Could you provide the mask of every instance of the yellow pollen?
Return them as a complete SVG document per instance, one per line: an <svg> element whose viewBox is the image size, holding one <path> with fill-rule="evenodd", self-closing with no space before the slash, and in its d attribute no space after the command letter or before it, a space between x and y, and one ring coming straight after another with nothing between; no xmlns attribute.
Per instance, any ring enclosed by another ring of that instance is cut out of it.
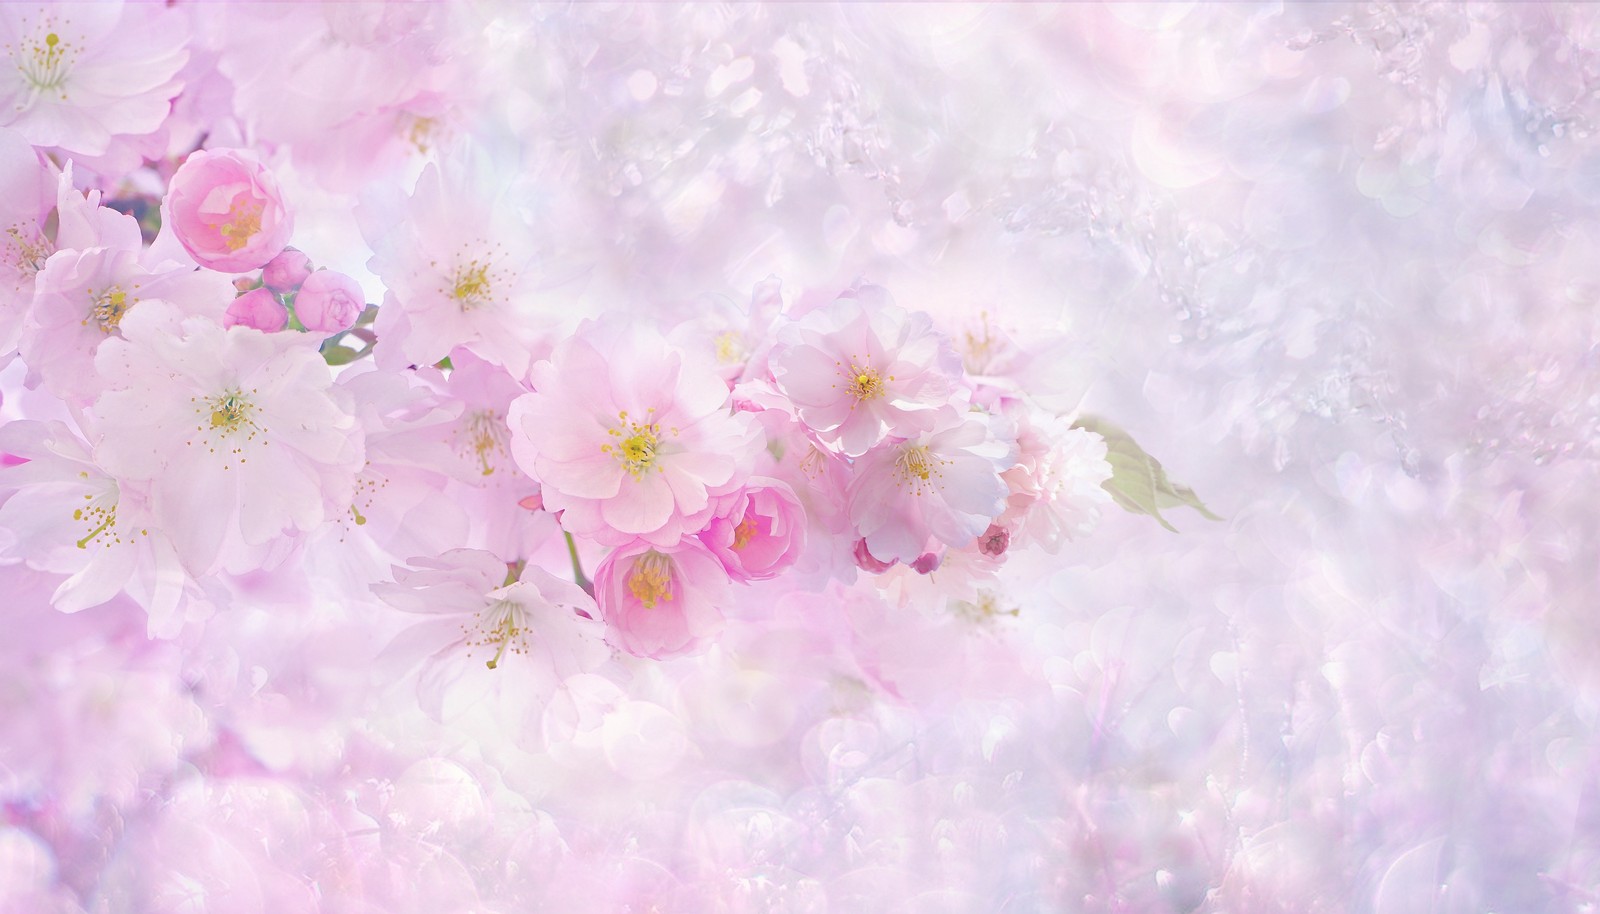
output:
<svg viewBox="0 0 1600 914"><path fill-rule="evenodd" d="M487 265L474 260L464 267L458 269L454 275L451 295L465 308L475 307L488 301L491 293L491 286Z"/></svg>
<svg viewBox="0 0 1600 914"><path fill-rule="evenodd" d="M249 422L249 415L253 408L251 403L236 391L232 391L211 399L212 410L210 419L211 427L223 429L225 433L232 433Z"/></svg>
<svg viewBox="0 0 1600 914"><path fill-rule="evenodd" d="M46 260L54 251L54 245L34 226L27 224L18 224L5 229L0 239L0 256L7 265L14 266L22 279L27 280L42 270Z"/></svg>
<svg viewBox="0 0 1600 914"><path fill-rule="evenodd" d="M744 347L740 336L733 331L725 331L717 336L714 343L715 356L720 364L731 364L742 360L744 355Z"/></svg>
<svg viewBox="0 0 1600 914"><path fill-rule="evenodd" d="M246 448L264 431L255 420L257 408L251 397L259 391L253 388L248 393L236 387L214 396L190 398L196 417L194 433L186 443L191 446L199 446L223 458L223 469L231 469L235 460L242 465L248 460Z"/></svg>
<svg viewBox="0 0 1600 914"><path fill-rule="evenodd" d="M76 54L71 43L63 41L57 32L50 31L40 39L36 37L31 41L24 40L20 49L7 44L2 49L15 59L16 68L26 82L36 93L61 90L70 75ZM65 99L67 94L63 91L59 97Z"/></svg>
<svg viewBox="0 0 1600 914"><path fill-rule="evenodd" d="M663 429L655 422L640 423L628 420L626 411L619 412L619 426L608 431L612 441L601 446L601 452L613 455L627 472L636 480L652 468L662 471L658 465Z"/></svg>
<svg viewBox="0 0 1600 914"><path fill-rule="evenodd" d="M229 251L237 251L248 243L250 239L261 230L260 218L263 211L263 204L254 201L236 199L230 208L228 221L219 226L218 231Z"/></svg>
<svg viewBox="0 0 1600 914"><path fill-rule="evenodd" d="M658 603L673 601L671 560L665 555L654 550L650 550L636 560L626 579L626 583L631 593L647 609L654 609Z"/></svg>
<svg viewBox="0 0 1600 914"><path fill-rule="evenodd" d="M851 364L851 375L848 382L848 391L858 400L863 401L877 398L883 396L885 392L884 380L876 369Z"/></svg>
<svg viewBox="0 0 1600 914"><path fill-rule="evenodd" d="M736 526L734 540L731 547L735 550L741 550L746 547L757 532L757 526L754 520L747 517Z"/></svg>
<svg viewBox="0 0 1600 914"><path fill-rule="evenodd" d="M896 472L901 482L910 488L918 495L922 495L928 488L939 485L938 479L941 475L940 468L946 461L931 453L924 445L907 445L901 449L895 460Z"/></svg>
<svg viewBox="0 0 1600 914"><path fill-rule="evenodd" d="M497 466L507 454L509 433L502 414L488 410L478 410L467 413L462 419L459 434L462 452L473 455L481 467L482 476L492 476Z"/></svg>
<svg viewBox="0 0 1600 914"><path fill-rule="evenodd" d="M110 531L113 539L120 541L115 535L116 517L116 504L109 507L90 507L75 510L73 516L75 520L99 521L97 525L90 530L85 537L76 541L77 549L87 549L88 544Z"/></svg>
<svg viewBox="0 0 1600 914"><path fill-rule="evenodd" d="M468 647L487 647L493 645L496 649L493 657L484 663L489 670L497 669L508 650L515 654L525 653L527 649L526 636L529 628L523 623L522 608L513 602L501 600L493 602L477 615L471 628L464 628L466 635L465 642Z"/></svg>
<svg viewBox="0 0 1600 914"><path fill-rule="evenodd" d="M107 334L118 328L123 317L132 303L128 299L127 293L118 287L114 287L97 295L90 291L93 298L88 315L83 322L85 325L92 320Z"/></svg>

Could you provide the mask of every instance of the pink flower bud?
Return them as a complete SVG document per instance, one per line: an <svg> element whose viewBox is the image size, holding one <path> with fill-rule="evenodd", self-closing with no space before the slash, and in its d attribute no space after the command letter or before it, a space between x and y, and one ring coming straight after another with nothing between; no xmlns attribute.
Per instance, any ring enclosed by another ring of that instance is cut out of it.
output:
<svg viewBox="0 0 1600 914"><path fill-rule="evenodd" d="M1009 530L992 523L977 539L980 553L993 557L997 557L1005 553L1009 545L1010 535Z"/></svg>
<svg viewBox="0 0 1600 914"><path fill-rule="evenodd" d="M287 248L266 264L262 271L262 282L270 289L279 293L287 293L295 291L312 273L311 263L308 257L302 252L293 248Z"/></svg>
<svg viewBox="0 0 1600 914"><path fill-rule="evenodd" d="M929 552L923 554L911 563L911 567L919 574L926 575L938 569L942 563L942 555Z"/></svg>
<svg viewBox="0 0 1600 914"><path fill-rule="evenodd" d="M186 251L201 265L222 272L246 272L262 267L284 249L292 232L293 223L276 180L253 155L241 149L201 150L190 155L172 177L169 192L163 204L163 216Z"/></svg>
<svg viewBox="0 0 1600 914"><path fill-rule="evenodd" d="M225 327L244 326L267 332L275 332L285 328L288 320L287 310L267 288L255 288L234 299L225 312L223 323Z"/></svg>
<svg viewBox="0 0 1600 914"><path fill-rule="evenodd" d="M295 311L301 322L309 331L330 334L336 333L352 327L366 306L364 292L355 280L344 274L327 270L318 270L305 279L294 301Z"/></svg>
<svg viewBox="0 0 1600 914"><path fill-rule="evenodd" d="M873 574L881 574L897 564L899 560L893 560L886 562L879 560L871 554L867 547L866 540L862 538L857 540L853 549L853 555L856 565L861 569Z"/></svg>

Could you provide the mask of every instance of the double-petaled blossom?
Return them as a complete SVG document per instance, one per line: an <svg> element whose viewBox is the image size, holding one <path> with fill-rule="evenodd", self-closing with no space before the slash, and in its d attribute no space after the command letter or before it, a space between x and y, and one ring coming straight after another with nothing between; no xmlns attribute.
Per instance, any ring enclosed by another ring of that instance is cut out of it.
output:
<svg viewBox="0 0 1600 914"><path fill-rule="evenodd" d="M723 628L721 605L730 578L721 561L698 540L688 539L671 548L660 549L640 540L614 550L597 568L594 583L596 596L609 638L615 646L637 656L659 659L692 653L700 649Z"/></svg>
<svg viewBox="0 0 1600 914"><path fill-rule="evenodd" d="M947 418L960 395L961 363L950 342L936 331L925 312L909 313L895 306L886 290L864 285L781 329L767 361L776 387L791 402L798 417L819 440L851 457L860 456L888 437L910 437L930 430Z"/></svg>
<svg viewBox="0 0 1600 914"><path fill-rule="evenodd" d="M1087 429L1071 427L1067 420L1018 406L1010 412L1017 416L1018 460L1001 475L1008 487L1007 506L998 523L1021 543L1038 546L1054 555L1063 543L1091 532L1098 522L1101 510L1112 501L1103 484L1111 475L1105 439Z"/></svg>
<svg viewBox="0 0 1600 914"><path fill-rule="evenodd" d="M110 388L93 407L102 437L95 453L102 466L117 479L149 486L153 521L171 537L186 568L197 577L240 553L237 546L262 546L287 533L311 531L350 504L352 482L363 463L362 437L350 409L308 337L297 334L269 334L243 326L226 329L205 318L186 318L163 302L148 302L128 312L120 325L121 335L102 344L94 364Z"/></svg>
<svg viewBox="0 0 1600 914"><path fill-rule="evenodd" d="M19 131L36 147L56 147L70 154L96 156L106 153L116 138L149 134L160 128L182 86L178 74L189 56L185 16L160 5L109 0L95 3L9 3L0 5L0 124Z"/></svg>
<svg viewBox="0 0 1600 914"><path fill-rule="evenodd" d="M284 250L293 231L293 218L276 179L251 152L234 149L215 149L193 152L174 174L163 207L163 224L170 224L177 240L197 263L213 270L234 273L260 269Z"/></svg>
<svg viewBox="0 0 1600 914"><path fill-rule="evenodd" d="M511 449L520 467L542 483L544 506L561 513L564 528L615 545L635 538L668 547L699 531L711 519L712 499L738 490L756 445L757 429L744 416L730 413L728 385L707 367L693 363L655 331L638 324L588 322L531 371L534 391L516 400L510 409Z"/></svg>
<svg viewBox="0 0 1600 914"><path fill-rule="evenodd" d="M871 556L882 562L916 563L925 553L929 538L949 546L966 546L1003 512L1008 489L1000 474L1015 461L1016 448L1005 420L968 415L948 426L916 437L887 441L858 460L849 492L849 513Z"/></svg>
<svg viewBox="0 0 1600 914"><path fill-rule="evenodd" d="M773 479L753 478L743 491L726 500L727 506L714 517L699 538L719 558L731 579L743 581L771 579L794 565L805 547L807 522L804 509L788 485Z"/></svg>

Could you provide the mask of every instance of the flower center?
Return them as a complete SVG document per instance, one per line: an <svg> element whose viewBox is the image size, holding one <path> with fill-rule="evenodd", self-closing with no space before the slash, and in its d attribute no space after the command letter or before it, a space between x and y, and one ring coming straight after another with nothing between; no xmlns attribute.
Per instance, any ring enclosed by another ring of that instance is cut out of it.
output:
<svg viewBox="0 0 1600 914"><path fill-rule="evenodd" d="M852 361L847 378L847 389L859 402L882 397L885 393L885 381L875 368L861 366ZM888 380L893 380L892 375Z"/></svg>
<svg viewBox="0 0 1600 914"><path fill-rule="evenodd" d="M25 40L20 48L6 45L5 50L10 52L22 77L36 93L59 90L69 77L77 53L71 42L64 41L56 31L48 31L44 36ZM60 96L63 100L67 97L64 92Z"/></svg>
<svg viewBox="0 0 1600 914"><path fill-rule="evenodd" d="M489 670L497 669L506 652L521 654L528 652L526 637L528 630L522 609L518 604L505 600L499 600L492 603L478 614L474 628L467 633L466 644L470 647L496 647L495 655L484 664Z"/></svg>
<svg viewBox="0 0 1600 914"><path fill-rule="evenodd" d="M743 360L746 353L743 341L739 334L730 330L719 334L714 340L714 351L717 361L722 364L733 364Z"/></svg>
<svg viewBox="0 0 1600 914"><path fill-rule="evenodd" d="M471 453L478 462L484 476L493 475L502 458L508 455L509 431L501 414L488 410L476 410L468 413L462 417L459 435L463 454Z"/></svg>
<svg viewBox="0 0 1600 914"><path fill-rule="evenodd" d="M602 452L613 455L627 472L636 480L652 468L662 471L658 465L663 434L660 426L652 421L643 424L629 420L627 411L620 411L619 416L619 425L607 431L612 440L601 446ZM648 412L655 412L653 407Z"/></svg>
<svg viewBox="0 0 1600 914"><path fill-rule="evenodd" d="M84 495L85 500L90 500L90 504L73 512L74 519L87 522L93 525L82 539L77 540L76 544L79 549L86 549L89 543L104 535L110 540L121 542L116 530L116 521L117 505L113 503L109 505L99 504L92 495Z"/></svg>
<svg viewBox="0 0 1600 914"><path fill-rule="evenodd" d="M735 527L732 548L737 551L745 548L757 532L757 524L753 518L746 517Z"/></svg>
<svg viewBox="0 0 1600 914"><path fill-rule="evenodd" d="M453 277L453 283L451 295L461 303L463 307L475 307L488 301L491 289L487 266L475 260L458 269Z"/></svg>
<svg viewBox="0 0 1600 914"><path fill-rule="evenodd" d="M244 448L263 431L254 419L257 408L249 395L237 388L233 388L220 394L205 398L191 398L198 420L195 430L198 434L198 441L214 454L222 447L226 456L238 457L241 464L245 462ZM196 444L196 439L190 438L189 445ZM231 464L225 462L224 469L231 468Z"/></svg>
<svg viewBox="0 0 1600 914"><path fill-rule="evenodd" d="M109 334L118 328L123 317L133 302L129 301L127 293L119 287L114 286L97 294L92 289L88 291L92 297L89 313L83 322L86 326L90 321L95 322L104 333Z"/></svg>
<svg viewBox="0 0 1600 914"><path fill-rule="evenodd" d="M672 563L668 556L651 549L636 560L626 579L630 593L647 609L653 609L659 603L673 600Z"/></svg>
<svg viewBox="0 0 1600 914"><path fill-rule="evenodd" d="M43 269L45 262L54 251L54 245L32 225L20 224L6 229L0 241L5 249L5 265L16 270L19 279L27 281L29 288L33 276Z"/></svg>
<svg viewBox="0 0 1600 914"><path fill-rule="evenodd" d="M895 461L896 472L900 480L920 496L929 488L937 486L942 475L940 468L946 461L934 454L924 445L909 445L902 447Z"/></svg>
<svg viewBox="0 0 1600 914"><path fill-rule="evenodd" d="M245 246L253 236L261 230L262 203L250 199L236 198L230 207L228 220L218 227L219 236L229 251L236 251Z"/></svg>

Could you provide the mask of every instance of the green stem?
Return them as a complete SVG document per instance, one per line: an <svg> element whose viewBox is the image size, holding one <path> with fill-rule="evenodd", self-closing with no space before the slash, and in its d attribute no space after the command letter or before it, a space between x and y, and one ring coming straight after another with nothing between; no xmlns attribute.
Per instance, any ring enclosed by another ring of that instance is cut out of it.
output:
<svg viewBox="0 0 1600 914"><path fill-rule="evenodd" d="M573 536L568 531L563 531L571 562L575 582L587 593L593 596L594 590L592 582L585 575Z"/></svg>

